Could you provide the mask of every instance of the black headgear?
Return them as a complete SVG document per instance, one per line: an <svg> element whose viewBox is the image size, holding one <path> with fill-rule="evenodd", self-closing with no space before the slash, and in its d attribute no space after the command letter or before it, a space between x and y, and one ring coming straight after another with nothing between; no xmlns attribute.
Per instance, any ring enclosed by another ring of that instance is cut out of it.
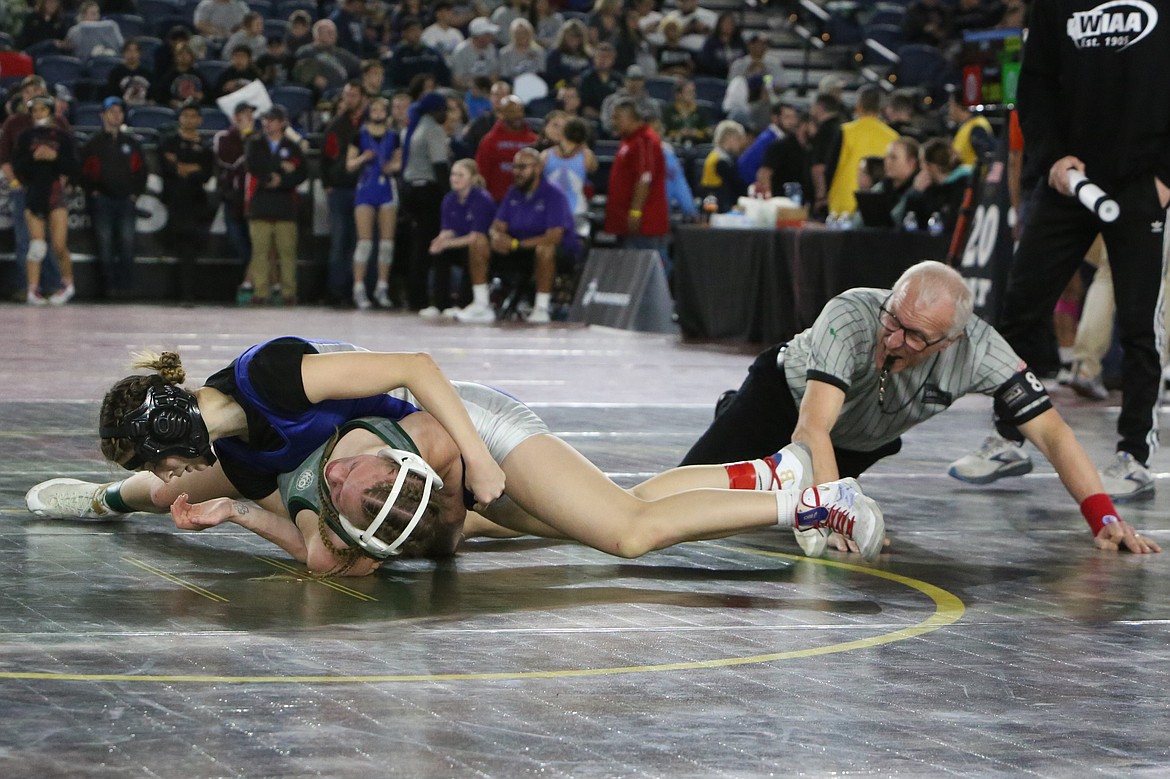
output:
<svg viewBox="0 0 1170 779"><path fill-rule="evenodd" d="M124 416L119 425L99 428L101 438L127 438L134 444L134 455L122 466L129 470L137 470L147 463L156 462L173 455L190 458L204 458L209 465L215 463L216 457L211 449L208 430L201 416L196 399L191 393L177 386L164 384L148 388L144 402L140 407Z"/></svg>

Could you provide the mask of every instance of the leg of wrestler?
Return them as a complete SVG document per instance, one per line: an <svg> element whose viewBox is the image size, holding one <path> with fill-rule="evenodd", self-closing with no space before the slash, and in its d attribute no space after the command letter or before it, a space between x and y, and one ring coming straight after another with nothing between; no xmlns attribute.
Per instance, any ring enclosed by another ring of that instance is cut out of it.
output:
<svg viewBox="0 0 1170 779"><path fill-rule="evenodd" d="M122 482L117 488L123 502L135 511L160 513L169 511L171 505L180 494L187 494L192 504L220 497L239 497L239 493L227 478L220 465L216 464L202 471L192 471L166 482L148 471L139 471Z"/></svg>
<svg viewBox="0 0 1170 779"><path fill-rule="evenodd" d="M57 257L63 286L67 287L73 283L73 276L71 255L67 245L68 231L68 211L64 208L54 208L49 215L49 231L52 248Z"/></svg>

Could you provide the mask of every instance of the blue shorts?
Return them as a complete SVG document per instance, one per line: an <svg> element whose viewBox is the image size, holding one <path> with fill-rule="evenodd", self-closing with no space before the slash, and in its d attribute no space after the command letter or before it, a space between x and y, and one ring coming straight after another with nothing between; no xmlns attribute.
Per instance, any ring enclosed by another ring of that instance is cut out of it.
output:
<svg viewBox="0 0 1170 779"><path fill-rule="evenodd" d="M359 186L355 192L354 206L369 206L377 208L396 204L397 198L396 188L393 178L380 178L373 183Z"/></svg>

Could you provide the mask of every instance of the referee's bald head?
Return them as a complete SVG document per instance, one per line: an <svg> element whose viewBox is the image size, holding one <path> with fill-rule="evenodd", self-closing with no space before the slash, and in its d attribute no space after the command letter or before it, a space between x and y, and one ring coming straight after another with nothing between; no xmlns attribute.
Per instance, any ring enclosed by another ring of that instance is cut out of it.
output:
<svg viewBox="0 0 1170 779"><path fill-rule="evenodd" d="M947 338L954 338L964 331L973 311L973 295L961 275L955 269L938 261L928 260L916 264L904 271L893 287L892 304L897 307L907 306L913 308L932 308L946 301L954 308L951 324L946 333Z"/></svg>

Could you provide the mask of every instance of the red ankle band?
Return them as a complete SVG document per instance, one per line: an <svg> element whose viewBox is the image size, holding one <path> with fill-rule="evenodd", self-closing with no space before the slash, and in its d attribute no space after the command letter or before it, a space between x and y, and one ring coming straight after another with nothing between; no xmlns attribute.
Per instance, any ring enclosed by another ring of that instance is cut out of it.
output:
<svg viewBox="0 0 1170 779"><path fill-rule="evenodd" d="M757 488L757 476L755 468L750 462L741 462L737 463L728 464L724 466L728 474L729 480L729 489L754 490Z"/></svg>

